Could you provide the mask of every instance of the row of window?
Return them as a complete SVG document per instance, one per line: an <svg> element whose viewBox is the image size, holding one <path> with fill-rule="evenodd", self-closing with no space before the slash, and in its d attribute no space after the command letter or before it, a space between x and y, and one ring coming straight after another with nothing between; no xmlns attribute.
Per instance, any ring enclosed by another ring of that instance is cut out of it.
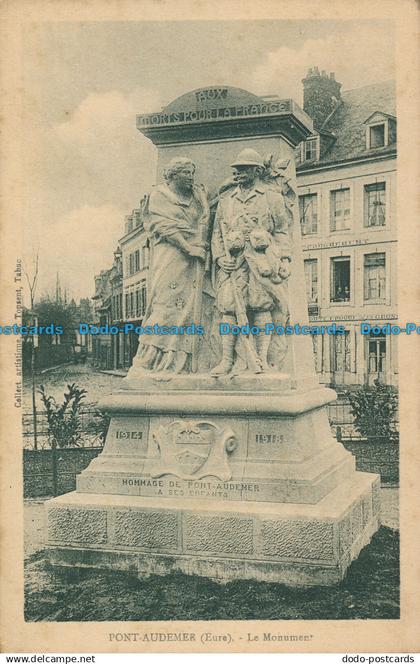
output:
<svg viewBox="0 0 420 664"><path fill-rule="evenodd" d="M140 249L134 250L136 251L130 253L126 259L126 270L127 276L131 276L135 274L141 270L148 267L149 263L149 250L147 246L143 245Z"/></svg>
<svg viewBox="0 0 420 664"><path fill-rule="evenodd" d="M371 302L384 302L386 298L386 256L382 251L364 255L364 270L363 274L364 288L364 300ZM351 260L348 255L330 258L330 303L350 302L351 297ZM126 317L143 317L146 307L146 282L142 281L135 289L125 294ZM309 305L318 304L319 297L318 259L306 259L304 264L307 298ZM112 296L112 320L119 320L123 318L122 303L122 294Z"/></svg>
<svg viewBox="0 0 420 664"><path fill-rule="evenodd" d="M385 182L378 182L364 186L364 227L372 227L385 226L386 220L386 203L385 199L386 189ZM339 189L330 191L330 231L343 231L351 229L351 217L350 188L341 188ZM318 232L319 219L318 208L318 193L310 193L299 196L299 210L302 235L312 235Z"/></svg>
<svg viewBox="0 0 420 664"><path fill-rule="evenodd" d="M123 297L121 292L112 296L111 303L111 316L113 321L123 320Z"/></svg>
<svg viewBox="0 0 420 664"><path fill-rule="evenodd" d="M146 282L143 281L136 285L135 289L125 293L125 318L141 318L144 316L146 309L147 297Z"/></svg>
<svg viewBox="0 0 420 664"><path fill-rule="evenodd" d="M351 360L350 333L347 329L343 335L330 336L330 371L335 372L348 372L352 371ZM365 340L367 371L370 374L384 373L386 369L386 340L384 335L369 335ZM318 349L318 339L313 335L313 346L317 371L322 371Z"/></svg>
<svg viewBox="0 0 420 664"><path fill-rule="evenodd" d="M363 275L364 285L364 300L371 302L384 302L386 298L386 260L385 253L364 254L364 271ZM341 256L330 258L330 303L349 302L351 298L350 263L350 256ZM304 261L307 296L309 305L317 304L319 300L318 259L310 259Z"/></svg>

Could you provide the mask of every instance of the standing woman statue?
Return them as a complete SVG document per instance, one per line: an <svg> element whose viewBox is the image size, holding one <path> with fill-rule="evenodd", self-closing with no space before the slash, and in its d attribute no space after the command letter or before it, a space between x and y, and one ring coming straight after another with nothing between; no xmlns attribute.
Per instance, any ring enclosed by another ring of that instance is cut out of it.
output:
<svg viewBox="0 0 420 664"><path fill-rule="evenodd" d="M197 299L201 298L199 275L204 271L206 252L204 239L208 230L210 213L206 193L202 185L194 185L195 164L189 158L175 158L169 162L164 172L165 183L155 187L146 201L144 212L144 227L149 237L151 252L149 275L148 305L142 327L157 325L161 327L184 326L201 323L193 317L197 315ZM193 336L185 334L143 334L140 338L139 346L132 368L152 372L168 371L175 373L190 371L192 366Z"/></svg>

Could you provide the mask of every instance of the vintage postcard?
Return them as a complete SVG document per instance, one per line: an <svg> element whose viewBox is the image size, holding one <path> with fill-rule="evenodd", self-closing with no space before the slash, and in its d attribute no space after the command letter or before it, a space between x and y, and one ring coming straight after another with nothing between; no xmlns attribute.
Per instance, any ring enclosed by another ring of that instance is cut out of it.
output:
<svg viewBox="0 0 420 664"><path fill-rule="evenodd" d="M163 652L386 652L404 655L418 651L419 398L420 353L419 242L418 8L414 2L166 2L24 1L2 3L1 273L2 281L0 322L2 469L1 534L2 572L1 636L3 652L130 653Z"/></svg>

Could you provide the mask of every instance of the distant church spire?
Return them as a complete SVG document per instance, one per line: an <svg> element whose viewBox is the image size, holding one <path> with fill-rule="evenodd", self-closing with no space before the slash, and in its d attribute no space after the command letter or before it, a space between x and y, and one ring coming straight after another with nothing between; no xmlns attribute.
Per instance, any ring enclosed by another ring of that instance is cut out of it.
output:
<svg viewBox="0 0 420 664"><path fill-rule="evenodd" d="M61 289L59 273L57 270L56 279L56 292L55 299L57 304L60 303L61 305L62 301Z"/></svg>

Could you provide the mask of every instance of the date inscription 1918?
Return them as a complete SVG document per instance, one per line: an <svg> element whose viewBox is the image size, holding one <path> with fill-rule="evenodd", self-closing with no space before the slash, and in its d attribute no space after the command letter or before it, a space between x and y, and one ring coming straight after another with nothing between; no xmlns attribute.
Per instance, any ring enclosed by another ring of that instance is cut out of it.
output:
<svg viewBox="0 0 420 664"><path fill-rule="evenodd" d="M117 430L115 435L117 439L136 440L141 440L143 436L143 432L141 431L133 431L121 430Z"/></svg>
<svg viewBox="0 0 420 664"><path fill-rule="evenodd" d="M280 434L256 434L256 438L255 439L257 444L280 444L284 442L284 436Z"/></svg>

